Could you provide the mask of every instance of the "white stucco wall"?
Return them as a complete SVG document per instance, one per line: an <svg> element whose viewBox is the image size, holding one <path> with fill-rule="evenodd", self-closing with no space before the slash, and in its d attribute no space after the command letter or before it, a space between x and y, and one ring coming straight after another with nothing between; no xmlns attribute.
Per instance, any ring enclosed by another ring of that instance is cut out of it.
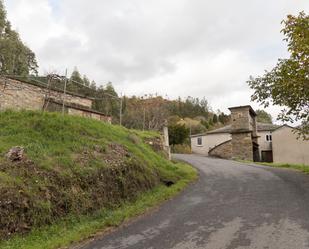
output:
<svg viewBox="0 0 309 249"><path fill-rule="evenodd" d="M260 131L257 133L259 137L258 138L259 150L260 154L260 158L262 158L261 152L264 151L271 151L272 149L272 142L266 140L266 135L272 135L272 132L270 131Z"/></svg>
<svg viewBox="0 0 309 249"><path fill-rule="evenodd" d="M191 138L191 144L192 152L197 154L208 155L208 151L212 148L222 143L231 139L231 134L225 133L220 133L216 134L210 134L192 137ZM198 145L197 143L198 137L201 137L202 139L202 145Z"/></svg>
<svg viewBox="0 0 309 249"><path fill-rule="evenodd" d="M302 164L309 165L309 142L302 139L297 139L297 134L294 134L292 128L285 126L276 130L272 133L273 147L273 158L275 163L281 163Z"/></svg>

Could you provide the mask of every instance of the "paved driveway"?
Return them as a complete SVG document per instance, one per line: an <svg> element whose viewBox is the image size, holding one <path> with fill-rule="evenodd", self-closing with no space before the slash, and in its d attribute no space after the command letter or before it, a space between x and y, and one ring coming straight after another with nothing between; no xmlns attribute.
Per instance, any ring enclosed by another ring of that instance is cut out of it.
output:
<svg viewBox="0 0 309 249"><path fill-rule="evenodd" d="M179 196L163 205L159 210L148 216L139 219L131 224L87 245L83 249L118 249L122 248L143 249L149 248L154 249L168 249L172 248L183 249L230 249L237 248L242 249L246 248L267 249L298 249L309 248L309 176L291 170L277 169L260 166L245 165L237 162L218 159L214 159L193 155L177 155L173 157L189 162L200 170L200 178L198 182L188 188Z"/></svg>

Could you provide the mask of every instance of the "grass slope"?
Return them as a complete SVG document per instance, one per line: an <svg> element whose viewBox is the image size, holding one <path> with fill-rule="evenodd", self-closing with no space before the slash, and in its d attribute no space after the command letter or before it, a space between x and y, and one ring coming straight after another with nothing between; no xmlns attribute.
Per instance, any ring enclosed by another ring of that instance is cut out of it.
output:
<svg viewBox="0 0 309 249"><path fill-rule="evenodd" d="M196 177L196 172L186 165L169 162L159 152L155 152L147 141L153 141L158 140L158 134L134 131L93 120L70 116L64 116L54 113L44 113L27 111L19 112L6 111L0 114L0 236L3 240L0 244L0 248L56 248L84 238L99 229L103 229L110 225L117 225L128 218L141 213L146 209L170 197ZM5 154L12 146L24 146L26 156L21 162L11 162L5 158ZM174 182L175 184L169 188L162 183Z"/></svg>
<svg viewBox="0 0 309 249"><path fill-rule="evenodd" d="M276 168L283 168L292 169L303 172L303 173L308 174L309 174L309 165L299 164L280 163L273 163L261 162L257 162L242 160L237 160L240 162L244 163L248 163L266 166Z"/></svg>

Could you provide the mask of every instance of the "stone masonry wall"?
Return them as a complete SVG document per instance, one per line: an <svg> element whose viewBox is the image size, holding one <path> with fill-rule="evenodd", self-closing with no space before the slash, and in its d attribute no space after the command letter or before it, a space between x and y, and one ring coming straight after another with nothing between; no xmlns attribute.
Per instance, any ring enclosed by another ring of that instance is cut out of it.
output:
<svg viewBox="0 0 309 249"><path fill-rule="evenodd" d="M251 135L251 132L247 132L245 133L233 133L232 136L232 151L233 159L249 160L252 161L253 159L253 147Z"/></svg>
<svg viewBox="0 0 309 249"><path fill-rule="evenodd" d="M222 158L227 159L231 159L232 157L232 142L233 141L229 140L215 147L209 151L209 156Z"/></svg>
<svg viewBox="0 0 309 249"><path fill-rule="evenodd" d="M241 107L243 108L232 109L231 112L232 127L233 131L238 131L243 130L247 131L251 130L250 127L250 119L249 108L247 107Z"/></svg>
<svg viewBox="0 0 309 249"><path fill-rule="evenodd" d="M43 106L45 97L49 90L30 84L15 80L7 79L0 78L0 110L9 109L22 110L20 109L37 110L41 110ZM92 104L92 100L69 94L66 94L65 101L68 103L72 103L80 105L91 108ZM62 102L63 97L63 93L56 91L51 90L49 97Z"/></svg>
<svg viewBox="0 0 309 249"><path fill-rule="evenodd" d="M73 115L84 117L90 118L98 120L109 123L113 122L110 116L106 116L95 113L85 111L81 110L74 109L69 107L68 110L68 114Z"/></svg>

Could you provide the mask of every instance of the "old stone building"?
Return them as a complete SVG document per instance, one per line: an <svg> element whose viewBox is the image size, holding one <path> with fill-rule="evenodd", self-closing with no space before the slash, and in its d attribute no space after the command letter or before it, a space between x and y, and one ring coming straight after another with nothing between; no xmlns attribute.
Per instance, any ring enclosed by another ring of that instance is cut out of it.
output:
<svg viewBox="0 0 309 249"><path fill-rule="evenodd" d="M254 110L253 110L251 106L241 106L237 107L228 108L231 112L231 119L232 151L232 158L235 158L245 160L250 160L259 161L259 146L257 142L257 137L258 139L257 133L256 114Z"/></svg>
<svg viewBox="0 0 309 249"><path fill-rule="evenodd" d="M4 110L8 109L19 110L25 109L26 110L64 111L69 114L92 118L106 122L111 122L111 117L92 109L92 99L78 94L68 92L65 94L61 90L54 88L49 88L45 85L28 81L0 77L0 110Z"/></svg>
<svg viewBox="0 0 309 249"><path fill-rule="evenodd" d="M191 136L191 145L193 153L203 154L208 156L212 156L229 159L238 159L254 161L273 161L269 156L272 150L271 143L270 137L271 132L277 128L276 125L260 123L256 123L256 114L251 106L239 106L237 107L228 108L231 112L231 125L230 125L202 134Z"/></svg>
<svg viewBox="0 0 309 249"><path fill-rule="evenodd" d="M256 115L251 106L230 107L231 115L231 125L226 126L203 134L199 134L191 136L191 147L193 153L228 159L240 159L254 161L300 164L309 165L309 141L297 135L297 129L286 125L281 126L256 122Z"/></svg>

